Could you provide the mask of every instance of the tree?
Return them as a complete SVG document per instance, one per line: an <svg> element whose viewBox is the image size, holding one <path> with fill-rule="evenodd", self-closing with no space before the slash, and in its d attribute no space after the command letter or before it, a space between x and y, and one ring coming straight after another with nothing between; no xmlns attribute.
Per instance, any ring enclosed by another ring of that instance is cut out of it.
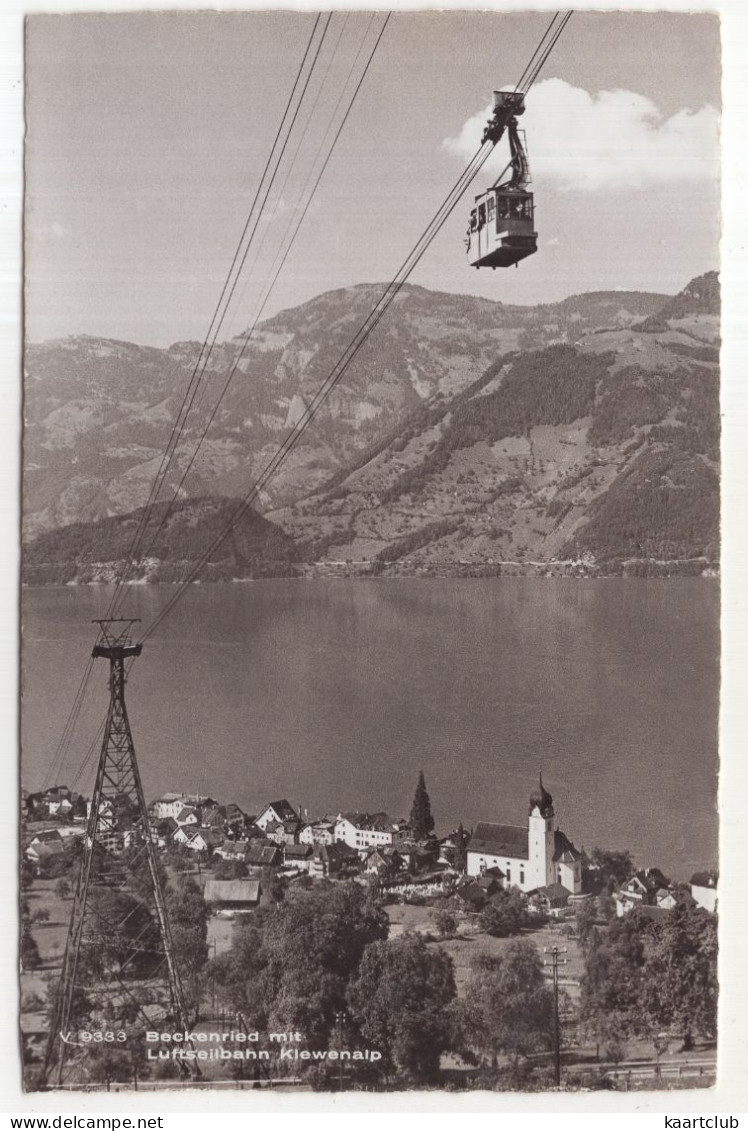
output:
<svg viewBox="0 0 748 1131"><path fill-rule="evenodd" d="M54 890L57 897L61 899L65 899L69 897L71 893L71 886L68 880L64 877L59 879L55 885Z"/></svg>
<svg viewBox="0 0 748 1131"><path fill-rule="evenodd" d="M435 916L435 923L440 935L444 937L455 934L457 926L457 922L454 916L447 909L440 909Z"/></svg>
<svg viewBox="0 0 748 1131"><path fill-rule="evenodd" d="M585 955L585 971L581 980L580 1014L584 1027L598 1042L616 1047L621 1046L626 1038L646 1032L648 1028L648 1008L642 994L642 970L645 959L642 929L643 925L638 914L634 911L611 923L606 929L592 931Z"/></svg>
<svg viewBox="0 0 748 1131"><path fill-rule="evenodd" d="M467 869L467 847L470 839L463 826L462 822L459 823L455 838L454 863L455 869L461 873L465 873Z"/></svg>
<svg viewBox="0 0 748 1131"><path fill-rule="evenodd" d="M174 948L175 960L182 977L182 981L189 1007L196 1010L199 1006L201 987L200 975L208 959L207 928L208 920L208 909L201 889L191 877L181 879L176 889L167 891L166 901Z"/></svg>
<svg viewBox="0 0 748 1131"><path fill-rule="evenodd" d="M41 966L41 959L36 941L33 937L28 923L26 922L22 927L20 946L20 951L21 967L23 971L27 971L37 969Z"/></svg>
<svg viewBox="0 0 748 1131"><path fill-rule="evenodd" d="M591 861L598 870L601 888L609 892L620 886L633 875L635 868L629 851L619 851L607 850L596 847L591 851Z"/></svg>
<svg viewBox="0 0 748 1131"><path fill-rule="evenodd" d="M247 864L242 860L220 860L215 866L214 875L217 880L225 880L242 879L247 877L249 873Z"/></svg>
<svg viewBox="0 0 748 1131"><path fill-rule="evenodd" d="M495 937L504 937L518 933L525 924L527 916L524 900L518 889L511 888L507 890L500 890L494 894L480 915L480 925L482 930Z"/></svg>
<svg viewBox="0 0 748 1131"><path fill-rule="evenodd" d="M545 980L541 957L535 945L527 940L512 940L501 955L482 955L473 960L471 974L461 1012L462 1041L495 1064L498 1054L505 1053L514 1061L550 1047L553 1033L553 995Z"/></svg>
<svg viewBox="0 0 748 1131"><path fill-rule="evenodd" d="M695 1032L712 1038L716 1032L718 989L717 965L718 943L716 917L701 908L680 904L671 911L666 920L654 924L643 969L641 990L644 1008L648 1009L654 1024L659 1028L678 1027L683 1035L683 1045L686 1050L692 1047Z"/></svg>
<svg viewBox="0 0 748 1131"><path fill-rule="evenodd" d="M305 890L292 886L283 902L254 911L246 924L236 926L231 950L210 963L210 973L225 1000L245 1014L251 1026L275 1031L297 1029L304 1032L311 1047L325 1048L335 1023L335 1013L345 1007L347 986L356 973L364 950L369 944L386 938L389 924L385 911L366 890L354 883L338 883Z"/></svg>
<svg viewBox="0 0 748 1131"><path fill-rule="evenodd" d="M86 1046L86 1069L91 1080L106 1084L107 1091L111 1082L131 1082L137 1091L137 1082L151 1074L147 1059L145 1032L142 1026L128 1028L126 1042L109 1042L91 1043Z"/></svg>
<svg viewBox="0 0 748 1131"><path fill-rule="evenodd" d="M591 943L598 916L595 901L590 898L577 905L575 916L576 927L582 951L585 952Z"/></svg>
<svg viewBox="0 0 748 1131"><path fill-rule="evenodd" d="M349 988L348 1001L352 1017L364 1040L383 1054L382 1068L388 1072L397 1071L414 1081L427 1082L437 1078L441 1053L451 1046L453 1030L450 1007L456 995L453 961L441 948L430 948L419 935L406 934L396 940L372 943L364 952L357 976Z"/></svg>
<svg viewBox="0 0 748 1131"><path fill-rule="evenodd" d="M410 815L410 823L414 840L418 841L425 840L433 831L435 823L432 814L429 796L426 788L424 775L422 769L419 774Z"/></svg>

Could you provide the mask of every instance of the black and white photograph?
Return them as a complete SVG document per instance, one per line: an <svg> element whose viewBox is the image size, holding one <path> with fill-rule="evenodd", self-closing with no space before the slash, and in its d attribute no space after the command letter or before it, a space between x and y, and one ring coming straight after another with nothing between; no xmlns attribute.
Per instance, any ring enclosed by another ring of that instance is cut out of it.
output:
<svg viewBox="0 0 748 1131"><path fill-rule="evenodd" d="M39 12L25 18L24 269L20 715L19 1076L25 1093L245 1093L367 1093L633 1093L709 1091L718 1081L720 589L722 59L717 11L358 10Z"/></svg>

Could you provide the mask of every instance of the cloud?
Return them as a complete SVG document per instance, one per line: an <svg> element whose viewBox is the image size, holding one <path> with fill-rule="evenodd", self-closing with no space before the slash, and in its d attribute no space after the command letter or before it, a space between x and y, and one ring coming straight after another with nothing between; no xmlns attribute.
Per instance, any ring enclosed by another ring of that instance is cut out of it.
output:
<svg viewBox="0 0 748 1131"><path fill-rule="evenodd" d="M719 170L719 115L715 108L708 104L696 111L683 110L666 119L649 98L628 90L602 91L595 95L555 78L538 83L528 95L526 113L519 121L526 131L531 170L536 181L554 181L564 190L633 189L666 184L714 180ZM491 105L464 123L458 136L443 141L444 150L467 161L479 146L483 128L491 112ZM508 146L504 138L484 169L495 178L508 161Z"/></svg>

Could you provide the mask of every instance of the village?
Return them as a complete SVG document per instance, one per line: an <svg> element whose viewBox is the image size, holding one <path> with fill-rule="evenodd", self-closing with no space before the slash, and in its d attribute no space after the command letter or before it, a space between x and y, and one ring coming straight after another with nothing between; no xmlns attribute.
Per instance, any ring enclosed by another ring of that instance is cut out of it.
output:
<svg viewBox="0 0 748 1131"><path fill-rule="evenodd" d="M530 796L526 824L478 823L469 834L462 826L437 838L430 827L415 828L413 818L394 818L383 812L342 812L313 819L285 799L268 802L258 814L247 814L235 803L183 792L168 792L149 803L150 836L164 856L194 867L205 880L204 897L213 915L226 917L256 907L273 886L301 879L376 880L381 890L404 901L451 891L468 910L480 911L497 891L513 889L521 893L529 913L558 918L573 917L579 906L601 893L600 866L583 854L556 824L553 800L541 780ZM60 784L39 793L24 793L25 859L37 876L63 876L82 846L91 807L90 800ZM656 866L648 866L623 877L611 895L617 917L639 906L652 918L662 917L684 898L683 884L673 884ZM127 810L115 797L103 800L99 816L99 841L115 858L136 843L140 833ZM692 875L686 889L694 903L712 913L717 910L717 874L707 870Z"/></svg>
<svg viewBox="0 0 748 1131"><path fill-rule="evenodd" d="M210 963L231 957L238 930L272 908L291 907L306 893L318 892L323 900L352 886L383 909L392 941L416 939L450 956L458 998L467 1001L483 966L507 958L513 939L524 936L537 954L563 956L553 978L561 1001L559 1029L564 1065L577 1084L598 1083L603 1071L613 1086L645 1086L697 1086L714 1078L714 1040L686 1047L675 1032L620 1041L602 1031L595 1048L584 1037L584 985L595 929L601 939L614 923L666 923L678 908L698 909L709 921L717 911L717 874L709 871L695 873L687 884L670 881L657 866L635 868L627 851L580 850L558 825L552 797L540 777L515 825L484 822L437 836L424 777L420 773L408 818L395 818L383 812L339 812L311 819L303 808L285 798L268 802L254 815L235 803L186 792L166 792L148 804L148 834L174 890L198 894L204 917L205 966L196 1006L204 1023L226 1016ZM22 930L22 1029L27 1062L33 1071L47 1040L49 988L61 970L79 865L92 824L90 800L61 784L23 797ZM101 800L97 838L113 866L144 845L143 829L125 798L111 795ZM442 1070L465 1086L467 1066L451 1054L442 1058ZM598 1075L587 1079L591 1059ZM190 934L181 921L172 929Z"/></svg>

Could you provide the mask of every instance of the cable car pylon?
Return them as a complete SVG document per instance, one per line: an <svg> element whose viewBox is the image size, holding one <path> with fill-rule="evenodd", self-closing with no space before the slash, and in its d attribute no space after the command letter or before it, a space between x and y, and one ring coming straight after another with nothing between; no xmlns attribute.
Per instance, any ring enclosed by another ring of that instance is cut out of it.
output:
<svg viewBox="0 0 748 1131"><path fill-rule="evenodd" d="M187 1032L187 1014L167 912L162 876L150 823L125 702L126 664L141 655L142 643L132 643L130 631L137 618L99 619L100 634L91 656L110 660L110 699L60 978L54 998L43 1072L46 1087L84 1086L88 1079L87 1065L98 1045L105 1045L113 1073L117 1072L117 1055L121 1055L122 1071L111 1078L127 1077L126 1064L136 1063L144 1051L132 1048L132 1041L144 1039L143 1029ZM197 1073L196 1060L180 1060L181 1070Z"/></svg>

